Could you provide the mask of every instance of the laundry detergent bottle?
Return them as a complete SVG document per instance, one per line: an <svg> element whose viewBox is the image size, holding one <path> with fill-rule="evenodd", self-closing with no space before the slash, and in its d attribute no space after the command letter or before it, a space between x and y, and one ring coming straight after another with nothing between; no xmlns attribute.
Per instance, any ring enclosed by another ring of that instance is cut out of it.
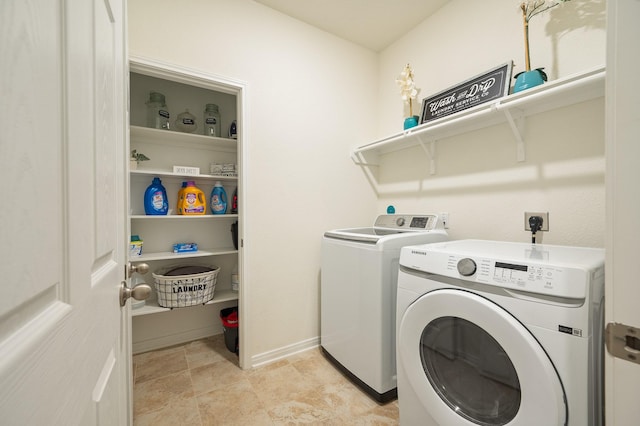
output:
<svg viewBox="0 0 640 426"><path fill-rule="evenodd" d="M197 188L194 181L188 181L185 187L180 190L180 198L178 202L178 213L182 215L204 215L206 212L206 198L203 191Z"/></svg>
<svg viewBox="0 0 640 426"><path fill-rule="evenodd" d="M226 192L220 181L217 181L212 190L210 200L210 206L212 214L225 214L227 209L227 197Z"/></svg>
<svg viewBox="0 0 640 426"><path fill-rule="evenodd" d="M168 204L166 190L158 177L155 176L150 186L146 189L144 197L144 206L146 215L167 215L168 211Z"/></svg>
<svg viewBox="0 0 640 426"><path fill-rule="evenodd" d="M176 211L178 215L181 215L182 213L181 209L182 205L183 195L184 191L186 188L188 183L187 181L183 181L181 187L178 192L177 200L176 205Z"/></svg>
<svg viewBox="0 0 640 426"><path fill-rule="evenodd" d="M237 191L238 193L237 187L234 191L232 198L231 209L231 213L234 214L238 213L238 200Z"/></svg>

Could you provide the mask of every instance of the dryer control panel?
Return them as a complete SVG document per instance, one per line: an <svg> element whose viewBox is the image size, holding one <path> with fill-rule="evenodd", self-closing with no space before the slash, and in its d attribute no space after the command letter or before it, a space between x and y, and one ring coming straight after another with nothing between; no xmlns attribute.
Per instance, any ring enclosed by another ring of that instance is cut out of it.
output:
<svg viewBox="0 0 640 426"><path fill-rule="evenodd" d="M532 262L516 262L509 260L473 256L433 251L428 250L429 245L423 247L403 247L400 264L404 267L437 275L506 288L557 297L576 299L584 299L587 294L587 286L590 280L590 272L581 268L557 266L548 264Z"/></svg>
<svg viewBox="0 0 640 426"><path fill-rule="evenodd" d="M604 270L604 250L600 249L475 240L454 240L418 246L409 246L402 248L399 264L403 268L419 271L435 276L440 276L472 283L477 283L555 297L578 299L586 298L592 282L603 280Z"/></svg>
<svg viewBox="0 0 640 426"><path fill-rule="evenodd" d="M581 276L582 280L573 280L577 271L559 267L529 263L516 263L492 259L481 259L476 260L450 254L448 263L454 263L461 277L470 278L477 282L492 285L536 293L568 298L581 299L586 297L586 283L584 275ZM470 261L477 265L474 273L470 275L465 275L459 271L459 265L465 265Z"/></svg>

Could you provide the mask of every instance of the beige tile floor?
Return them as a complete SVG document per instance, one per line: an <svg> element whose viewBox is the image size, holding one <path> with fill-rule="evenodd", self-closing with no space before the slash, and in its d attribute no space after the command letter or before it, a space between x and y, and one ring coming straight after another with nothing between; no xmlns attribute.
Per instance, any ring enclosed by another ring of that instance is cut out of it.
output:
<svg viewBox="0 0 640 426"><path fill-rule="evenodd" d="M178 346L134 356L134 426L191 425L197 426L214 425L294 425L301 424L324 425L398 425L398 406L396 400L381 406L357 388L327 361L317 348L245 372L238 367L236 355L226 349L222 334Z"/></svg>

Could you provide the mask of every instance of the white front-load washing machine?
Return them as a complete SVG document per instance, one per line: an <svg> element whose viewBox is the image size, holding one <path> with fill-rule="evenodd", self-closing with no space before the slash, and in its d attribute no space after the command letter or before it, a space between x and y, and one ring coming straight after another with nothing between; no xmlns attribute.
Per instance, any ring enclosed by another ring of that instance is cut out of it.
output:
<svg viewBox="0 0 640 426"><path fill-rule="evenodd" d="M603 336L604 250L598 249L472 240L462 240L406 247L401 251L397 303L397 324L398 396L401 425L479 425L590 426L603 424Z"/></svg>
<svg viewBox="0 0 640 426"><path fill-rule="evenodd" d="M372 227L341 229L325 232L322 242L321 280L321 348L328 359L362 389L379 402L386 402L396 398L395 319L397 275L401 247L413 244L422 244L447 240L447 234L437 215L380 215Z"/></svg>

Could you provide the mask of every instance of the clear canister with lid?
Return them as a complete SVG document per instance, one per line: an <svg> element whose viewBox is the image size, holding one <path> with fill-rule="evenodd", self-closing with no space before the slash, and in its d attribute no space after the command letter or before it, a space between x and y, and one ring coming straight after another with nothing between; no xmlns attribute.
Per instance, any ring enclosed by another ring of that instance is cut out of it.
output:
<svg viewBox="0 0 640 426"><path fill-rule="evenodd" d="M174 129L183 132L188 133L192 133L197 130L197 125L195 116L189 112L189 109L186 109L184 112L180 113L174 123Z"/></svg>
<svg viewBox="0 0 640 426"><path fill-rule="evenodd" d="M218 137L222 137L221 130L221 122L218 105L214 104L206 104L204 115L204 135L209 136Z"/></svg>
<svg viewBox="0 0 640 426"><path fill-rule="evenodd" d="M147 126L152 128L169 130L169 117L170 117L168 108L166 104L165 97L162 93L156 92L150 92L149 101L146 103L147 107Z"/></svg>

